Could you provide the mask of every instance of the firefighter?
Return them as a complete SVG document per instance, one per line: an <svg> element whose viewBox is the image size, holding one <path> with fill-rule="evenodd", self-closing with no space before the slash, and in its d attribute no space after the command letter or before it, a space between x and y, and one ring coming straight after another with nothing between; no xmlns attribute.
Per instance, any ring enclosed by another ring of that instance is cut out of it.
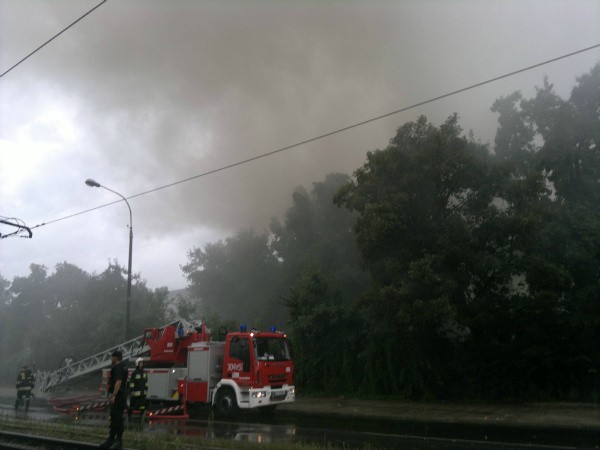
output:
<svg viewBox="0 0 600 450"><path fill-rule="evenodd" d="M107 448L115 450L122 449L122 437L124 429L123 414L126 404L126 399L127 379L128 373L127 369L122 361L122 352L117 350L112 353L112 367L110 372L109 387L108 391L110 407L110 427L109 436L106 441L100 444L100 448Z"/></svg>
<svg viewBox="0 0 600 450"><path fill-rule="evenodd" d="M27 364L23 364L21 370L18 375L16 380L17 398L15 402L15 410L18 410L19 405L23 396L25 399L25 411L29 410L30 397L32 394L32 390L34 387L35 378L32 372L28 367Z"/></svg>
<svg viewBox="0 0 600 450"><path fill-rule="evenodd" d="M130 401L128 409L128 419L131 420L133 410L140 410L140 421L143 419L145 411L146 404L147 387L148 375L144 370L142 358L136 358L136 367L129 380Z"/></svg>

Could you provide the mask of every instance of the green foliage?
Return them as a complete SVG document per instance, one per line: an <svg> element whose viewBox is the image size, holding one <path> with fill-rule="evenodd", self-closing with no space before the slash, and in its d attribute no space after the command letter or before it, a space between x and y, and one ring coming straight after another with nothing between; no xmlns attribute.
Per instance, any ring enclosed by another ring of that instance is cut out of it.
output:
<svg viewBox="0 0 600 450"><path fill-rule="evenodd" d="M295 364L295 382L313 392L353 392L356 388L353 377L346 378L345 375L350 374L357 369L354 356L356 351L356 325L342 305L341 293L333 288L316 266L308 266L293 286L286 304L290 312L291 338ZM341 378L345 380L344 384L339 383Z"/></svg>
<svg viewBox="0 0 600 450"><path fill-rule="evenodd" d="M342 174L328 174L323 182L313 183L313 190L309 193L303 188L297 188L292 196L293 205L287 210L283 223L273 218L271 225L272 238L271 247L283 265L283 288L282 295L287 296L289 289L306 269L316 264L322 272L340 291L344 302L350 304L357 300L365 292L369 282L367 274L360 268L353 229L357 216L346 209L336 207L332 200L338 188L349 181L349 176Z"/></svg>
<svg viewBox="0 0 600 450"><path fill-rule="evenodd" d="M367 388L375 393L404 395L412 398L432 395L439 390L440 382L429 376L435 365L450 365L447 339L441 335L441 330L460 321L459 310L464 304L464 295L470 284L469 270L476 247L474 232L479 225L478 211L492 200L492 192L486 184L489 169L486 167L487 149L462 137L454 114L439 129L428 123L424 117L400 127L387 149L368 153L366 164L355 172L355 180L342 187L336 196L336 202L359 213L356 229L358 247L364 265L374 280L373 290L361 305L361 312L365 318L367 330L376 330L371 337L378 343L366 349L368 359L374 367ZM393 350L397 356L394 361L388 356ZM378 352L380 345L384 345L385 353Z"/></svg>
<svg viewBox="0 0 600 450"><path fill-rule="evenodd" d="M239 330L242 324L239 321L230 319L223 320L217 313L209 312L201 315L200 318L210 331L212 340L224 341L227 332Z"/></svg>
<svg viewBox="0 0 600 450"><path fill-rule="evenodd" d="M277 296L277 290L280 285L280 264L269 246L267 233L258 233L253 230L239 231L235 236L222 241L207 244L204 249L195 248L188 253L189 262L182 267L189 281L189 291L194 298L199 299L202 314L215 313L224 319L240 321L260 328L275 324L280 325L285 322L285 311Z"/></svg>
<svg viewBox="0 0 600 450"><path fill-rule="evenodd" d="M496 101L491 109L500 114L494 152L462 136L455 115L436 128L423 117L401 127L386 149L367 153L367 162L336 195L336 202L357 213L356 237L363 264L375 283L356 311L365 321L366 347L361 356L366 362L364 389L372 393L395 394L410 398L572 398L575 391L582 399L591 398L599 391L600 355L594 347L599 340L600 209L600 150L598 143L600 124L600 65L579 79L569 101L556 96L547 80L534 99L523 99L519 92Z"/></svg>
<svg viewBox="0 0 600 450"><path fill-rule="evenodd" d="M26 277L15 277L11 284L2 278L2 288L0 342L2 353L0 371L4 380L12 384L18 365L25 362L44 370L59 369L60 361L67 357L78 359L92 355L125 340L124 331L125 302L127 285L126 270L116 263L111 263L103 273L91 275L71 264L64 262L56 265L54 272L49 275L46 267L35 264L30 265L30 274ZM141 334L144 327L164 324L168 290L164 288L149 290L139 276L135 275L132 281L131 332L135 335Z"/></svg>
<svg viewBox="0 0 600 450"><path fill-rule="evenodd" d="M363 361L357 357L362 350L360 343L363 331L360 320L353 314L352 307L369 288L369 275L361 269L353 229L357 216L346 209L337 207L333 201L334 193L351 178L342 174L328 174L323 182L314 183L310 193L303 188L297 188L292 197L292 205L287 211L283 222L274 219L271 224L272 239L271 247L283 265L283 283L280 293L289 310L289 323L295 352L296 382L303 390L337 394L341 392L354 393L361 387L364 368Z"/></svg>
<svg viewBox="0 0 600 450"><path fill-rule="evenodd" d="M175 298L171 300L166 312L168 321L173 321L180 318L190 321L196 320L199 316L198 305L190 296L179 293Z"/></svg>
<svg viewBox="0 0 600 450"><path fill-rule="evenodd" d="M600 267L599 242L600 217L598 207L600 163L597 139L600 81L598 77L600 66L596 66L589 75L582 76L568 101L558 97L546 79L534 99L524 100L518 93L497 101L493 109L500 113L494 164L505 176L497 186L496 205L501 205L478 237L482 249L474 293L465 317L471 332L464 350L467 377L482 388L481 394L497 398L573 398L571 392L578 392L581 398L591 398L600 386L598 375L600 364L598 353L589 342L600 339L598 300ZM582 321L581 308L588 317ZM510 147L506 142L519 143Z"/></svg>

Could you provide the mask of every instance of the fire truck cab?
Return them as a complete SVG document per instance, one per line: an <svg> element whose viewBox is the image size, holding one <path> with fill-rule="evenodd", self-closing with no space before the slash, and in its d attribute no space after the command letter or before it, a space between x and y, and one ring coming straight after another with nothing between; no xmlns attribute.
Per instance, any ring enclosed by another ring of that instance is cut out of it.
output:
<svg viewBox="0 0 600 450"><path fill-rule="evenodd" d="M295 401L295 390L292 379L293 373L293 364L288 341L285 335L276 331L266 332L243 332L228 333L224 346L221 378L215 387L212 403L220 415L229 415L234 413L239 409L257 408L273 409L279 404Z"/></svg>

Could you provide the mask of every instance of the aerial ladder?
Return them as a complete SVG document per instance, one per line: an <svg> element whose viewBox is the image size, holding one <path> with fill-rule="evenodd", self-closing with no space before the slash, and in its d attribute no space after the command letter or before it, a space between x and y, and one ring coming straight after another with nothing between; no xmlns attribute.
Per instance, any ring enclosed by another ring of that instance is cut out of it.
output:
<svg viewBox="0 0 600 450"><path fill-rule="evenodd" d="M47 392L59 386L70 382L86 375L97 372L110 366L112 361L111 355L114 351L118 350L122 352L124 361L150 353L150 348L146 343L144 334L117 345L91 356L76 362L70 363L59 369L52 371L36 371L36 384L38 389L42 392ZM193 324L181 319L163 326L159 329L164 330L167 326L184 327L189 327Z"/></svg>

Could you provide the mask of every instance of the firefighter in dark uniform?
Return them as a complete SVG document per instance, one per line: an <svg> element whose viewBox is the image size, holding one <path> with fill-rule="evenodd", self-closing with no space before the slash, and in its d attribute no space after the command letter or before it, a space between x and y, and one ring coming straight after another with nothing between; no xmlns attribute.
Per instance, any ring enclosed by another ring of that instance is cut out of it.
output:
<svg viewBox="0 0 600 450"><path fill-rule="evenodd" d="M17 398L15 402L15 410L18 410L19 405L23 396L25 399L25 411L28 411L29 407L30 399L31 394L34 387L35 378L32 372L25 363L21 369L17 377L16 384L17 394Z"/></svg>
<svg viewBox="0 0 600 450"><path fill-rule="evenodd" d="M123 413L126 406L126 396L128 371L122 360L122 352L117 350L112 353L112 367L110 372L109 387L108 391L110 407L110 427L109 436L106 441L101 444L99 448L107 448L117 450L122 448L122 437L124 429Z"/></svg>
<svg viewBox="0 0 600 450"><path fill-rule="evenodd" d="M144 370L142 358L136 358L136 369L133 371L129 380L129 385L130 401L128 409L128 419L131 420L133 410L140 410L140 421L143 419L146 405L147 387L148 376Z"/></svg>

